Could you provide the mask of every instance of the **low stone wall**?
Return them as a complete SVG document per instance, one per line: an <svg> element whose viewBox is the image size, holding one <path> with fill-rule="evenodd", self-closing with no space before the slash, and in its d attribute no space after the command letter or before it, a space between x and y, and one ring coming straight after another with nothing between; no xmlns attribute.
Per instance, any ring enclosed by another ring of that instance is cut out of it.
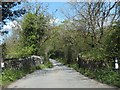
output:
<svg viewBox="0 0 120 90"><path fill-rule="evenodd" d="M30 68L34 66L37 66L43 63L44 58L43 57L32 55L34 56L29 57L19 58L14 58L4 59L4 67L5 65L4 69L8 68L11 69L16 69L17 70L25 68Z"/></svg>
<svg viewBox="0 0 120 90"><path fill-rule="evenodd" d="M103 61L101 60L102 61L90 60L85 60L80 57L78 57L78 63L79 67L83 68L87 68L93 71L100 69L104 69L109 68L112 66L112 63L108 61L108 62Z"/></svg>

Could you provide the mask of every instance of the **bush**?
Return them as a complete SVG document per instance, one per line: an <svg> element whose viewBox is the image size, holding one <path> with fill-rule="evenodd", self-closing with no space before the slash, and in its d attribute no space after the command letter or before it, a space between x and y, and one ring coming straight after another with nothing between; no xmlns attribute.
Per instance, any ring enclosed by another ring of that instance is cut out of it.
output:
<svg viewBox="0 0 120 90"><path fill-rule="evenodd" d="M120 47L120 42L119 44L120 38L120 21L118 22L117 22L115 26L112 27L112 33L109 33L108 38L106 40L106 53L108 57L113 57L111 58L116 57L120 58L120 49L119 51Z"/></svg>
<svg viewBox="0 0 120 90"><path fill-rule="evenodd" d="M53 65L49 60L46 64L45 62L45 66L48 68L52 68L53 66Z"/></svg>
<svg viewBox="0 0 120 90"><path fill-rule="evenodd" d="M105 60L105 53L103 52L105 52L102 47L99 46L99 47L94 48L88 51L86 51L82 52L82 56L84 56L81 58L85 59L89 59L98 61Z"/></svg>

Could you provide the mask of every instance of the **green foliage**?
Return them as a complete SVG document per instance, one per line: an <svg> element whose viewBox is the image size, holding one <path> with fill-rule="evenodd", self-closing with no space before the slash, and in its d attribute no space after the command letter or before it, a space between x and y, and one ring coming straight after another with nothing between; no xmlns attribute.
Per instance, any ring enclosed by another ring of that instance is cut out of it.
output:
<svg viewBox="0 0 120 90"><path fill-rule="evenodd" d="M0 86L2 86L2 73L0 73Z"/></svg>
<svg viewBox="0 0 120 90"><path fill-rule="evenodd" d="M52 68L53 66L53 64L52 63L48 61L49 62L44 63L46 64L41 64L35 67L37 71L38 70L48 68Z"/></svg>
<svg viewBox="0 0 120 90"><path fill-rule="evenodd" d="M18 28L20 29L16 30L15 31L14 29L13 34L6 42L7 43L6 45L6 49L4 49L4 50L6 54L6 55L4 54L6 58L14 58L12 57L16 58L25 57L35 54L36 55L40 55L40 49L41 41L44 35L45 30L47 30L47 26L46 24L47 22L45 17L42 13L38 15L36 14L35 14L30 13L26 14L22 22L21 28L23 29Z"/></svg>
<svg viewBox="0 0 120 90"><path fill-rule="evenodd" d="M18 79L23 77L25 74L26 73L22 71L24 70L11 70L13 69L9 70L11 69L7 69L3 72L2 73L2 84L3 86L9 84L9 83L14 81Z"/></svg>
<svg viewBox="0 0 120 90"><path fill-rule="evenodd" d="M90 59L95 60L93 61L106 60L107 63L109 58L107 57L119 57L120 59L120 42L119 44L120 38L120 23L119 21L113 26L109 28L107 25L107 30L103 27L102 29L98 28L99 29L94 28L94 34L91 30L87 30L87 29L92 28L91 25L86 26L83 19L77 21L82 25L78 26L80 25L77 26L78 23L74 22L72 23L77 25L73 26L70 20L64 20L62 24L57 26L52 26L52 24L48 30L47 25L48 24L49 26L49 21L46 17L43 12L39 13L39 7L36 12L37 13L28 13L24 16L21 27L23 29L18 33L14 35L13 35L12 39L7 40L11 42L7 43L9 44L3 45L7 47L5 48L4 46L4 52L7 53L6 57L15 57L13 58L26 57L34 54L37 55L43 55L44 57L44 64L42 64L36 67L31 67L28 71L28 68L23 71L25 72L20 71L16 72L14 77L10 76L14 73L14 69L13 71L5 71L5 72L4 76L8 76L9 77L4 77L5 81L13 81L18 77L22 77L17 74L21 73L28 72L26 73L32 72L37 69L41 69L49 67L53 67L51 63L49 61L49 57L58 59L69 66L74 68L78 71L91 78L94 78L102 82L104 82L110 84L111 84L113 80L113 85L117 85L116 86L120 85L120 83L118 73L111 70L99 70L95 72L93 72L88 69L78 68L78 64L76 64L76 59L79 54L80 53L83 59L89 60ZM102 31L99 30L103 30L104 33L102 35ZM100 39L100 33L102 37Z"/></svg>
<svg viewBox="0 0 120 90"><path fill-rule="evenodd" d="M24 18L24 20L22 24L22 32L23 46L27 47L27 48L33 48L33 50L31 49L30 50L28 49L29 50L28 53L29 54L34 54L39 55L39 51L41 40L44 35L44 33L46 29L46 20L43 14L38 15L36 14L28 13Z"/></svg>
<svg viewBox="0 0 120 90"><path fill-rule="evenodd" d="M37 71L38 70L43 69L47 67L43 64L40 65L35 67Z"/></svg>
<svg viewBox="0 0 120 90"><path fill-rule="evenodd" d="M90 71L92 70L80 68L79 72L80 72L86 76L90 77L91 78L95 79L103 83L109 84L112 85L119 87L120 87L120 77L119 73L112 70L97 70L96 72Z"/></svg>
<svg viewBox="0 0 120 90"><path fill-rule="evenodd" d="M45 66L48 68L52 68L53 66L53 65L49 60L46 64L45 62Z"/></svg>
<svg viewBox="0 0 120 90"><path fill-rule="evenodd" d="M66 64L67 64L66 60L65 60L62 58L57 58L55 59L65 65ZM70 64L69 63L69 65L70 65Z"/></svg>
<svg viewBox="0 0 120 90"><path fill-rule="evenodd" d="M4 59L6 55L6 51L7 47L6 49L6 43L5 43L1 45L0 44L0 48L2 48L2 53L1 54L3 57Z"/></svg>
<svg viewBox="0 0 120 90"><path fill-rule="evenodd" d="M33 51L34 53L34 48L31 46L25 46L27 47L23 47L20 52L19 52L21 57L25 57L31 55L32 55Z"/></svg>
<svg viewBox="0 0 120 90"><path fill-rule="evenodd" d="M105 60L105 52L103 48L97 47L98 48L94 48L88 51L83 51L82 54L82 58L87 60L88 59L94 60L98 61Z"/></svg>
<svg viewBox="0 0 120 90"><path fill-rule="evenodd" d="M107 39L106 42L106 52L107 56L111 57L114 58L112 57L116 57L120 58L120 42L119 44L120 38L120 21L118 22L117 22L115 26L112 27L112 33L109 34Z"/></svg>
<svg viewBox="0 0 120 90"><path fill-rule="evenodd" d="M61 28L63 27L59 26L57 26L53 27L50 31L47 31L48 38L42 46L41 49L41 51L48 52L48 57L55 58L64 58L64 61L65 59L68 63L70 62L74 62L79 52L80 52L85 49L86 49L86 45L84 43L84 39L82 37L80 32L73 30L65 30Z"/></svg>
<svg viewBox="0 0 120 90"><path fill-rule="evenodd" d="M73 68L77 71L79 71L79 67L77 63L73 63L75 64L67 64L67 66Z"/></svg>

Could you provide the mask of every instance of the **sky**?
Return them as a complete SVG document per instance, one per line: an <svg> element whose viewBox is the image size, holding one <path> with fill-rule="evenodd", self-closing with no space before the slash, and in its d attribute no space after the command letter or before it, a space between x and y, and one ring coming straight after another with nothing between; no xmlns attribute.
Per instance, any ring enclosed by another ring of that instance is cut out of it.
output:
<svg viewBox="0 0 120 90"><path fill-rule="evenodd" d="M43 6L49 5L48 6L48 10L47 11L51 14L57 19L61 20L62 21L66 18L64 14L63 15L62 10L66 9L64 8L69 8L69 6L67 2L43 2Z"/></svg>
<svg viewBox="0 0 120 90"><path fill-rule="evenodd" d="M47 3L49 5L49 10L47 11L52 14L53 13L53 15L55 15L55 17L61 20L65 19L65 16L62 13L61 11L63 9L66 8L67 4L66 2L49 2L49 3ZM56 10L57 10L57 11ZM55 12L56 11L56 12Z"/></svg>

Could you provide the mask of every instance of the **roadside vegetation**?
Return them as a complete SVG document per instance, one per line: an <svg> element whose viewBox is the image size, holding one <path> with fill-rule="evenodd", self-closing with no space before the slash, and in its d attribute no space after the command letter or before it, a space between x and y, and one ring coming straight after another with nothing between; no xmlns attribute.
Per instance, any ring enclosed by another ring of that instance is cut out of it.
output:
<svg viewBox="0 0 120 90"><path fill-rule="evenodd" d="M74 69L78 72L79 72L87 77L92 78L90 79L94 79L102 83L107 84L113 86L120 87L120 72L109 69L103 69L105 70L99 69L95 71L93 71L88 68L80 68L78 64L76 63L74 64L65 64L66 65L69 67L73 68ZM65 63L62 61L63 64ZM61 60L57 60L60 61L61 61Z"/></svg>
<svg viewBox="0 0 120 90"><path fill-rule="evenodd" d="M32 67L26 70L24 69L20 70L10 69L6 69L2 71L4 72L0 73L3 75L0 75L1 76L0 81L0 86L1 84L3 89L4 88L12 82L16 81L17 80L26 76L26 75L31 73L37 70L41 70L47 68L52 68L53 66L51 62L47 62L46 64L41 64L37 66Z"/></svg>
<svg viewBox="0 0 120 90"><path fill-rule="evenodd" d="M23 18L23 20L14 23L15 26L13 28L12 35L4 41L6 42L1 45L3 52L2 51L3 57L4 59L8 58L16 58L29 57L33 55L40 56L41 56L40 52L40 47L42 43L42 40L45 35L46 31L48 30L49 18L46 14L46 11L43 11L37 3L36 5L36 9L35 11L29 10ZM39 70L47 68L52 68L53 66L51 62L49 60L48 56L44 53L42 54L44 57L43 64L38 65L36 66L30 67L26 67L21 69L9 68L4 68L0 74L1 78L0 79L0 84L3 88L10 84L10 83L15 81L25 76L30 73L34 72L35 70ZM10 5L14 5L15 4L9 3ZM8 8L10 7L5 7Z"/></svg>
<svg viewBox="0 0 120 90"><path fill-rule="evenodd" d="M48 67L52 67L51 63L49 62L49 58L57 59L58 60L71 67L72 67L84 75L97 80L103 83L105 83L119 87L120 87L120 68L119 70L115 70L114 63L115 58L119 58L117 59L120 60L120 42L119 44L120 38L120 2L113 2L115 3L107 2L93 2L89 3L85 2L81 3L78 2L74 3L69 3L70 6L72 11L69 11L74 13L74 15L64 10L63 13L66 17L66 20L65 20L58 25L53 22L51 25L50 21L53 20L52 16L45 11L47 9L41 10L39 4L35 5L37 6L35 12L33 9L29 9L29 12L25 14L23 20L19 21L13 29L13 35L7 39L3 45L1 46L4 48L3 51L4 58L13 58L27 57L33 55L44 56L44 64L39 65L41 66L34 67L28 71L23 71L7 70L3 71L3 77L4 83L16 80L16 79L21 77L28 73L33 71L37 69L40 69ZM94 62L102 62L101 66L102 65L106 67L105 68L101 67L95 68L94 67L98 65ZM86 67L82 67L80 60L85 61L87 65ZM89 67L88 66L90 62L93 64L93 67ZM120 63L119 61L119 65L120 67ZM93 68L93 70L89 69Z"/></svg>

